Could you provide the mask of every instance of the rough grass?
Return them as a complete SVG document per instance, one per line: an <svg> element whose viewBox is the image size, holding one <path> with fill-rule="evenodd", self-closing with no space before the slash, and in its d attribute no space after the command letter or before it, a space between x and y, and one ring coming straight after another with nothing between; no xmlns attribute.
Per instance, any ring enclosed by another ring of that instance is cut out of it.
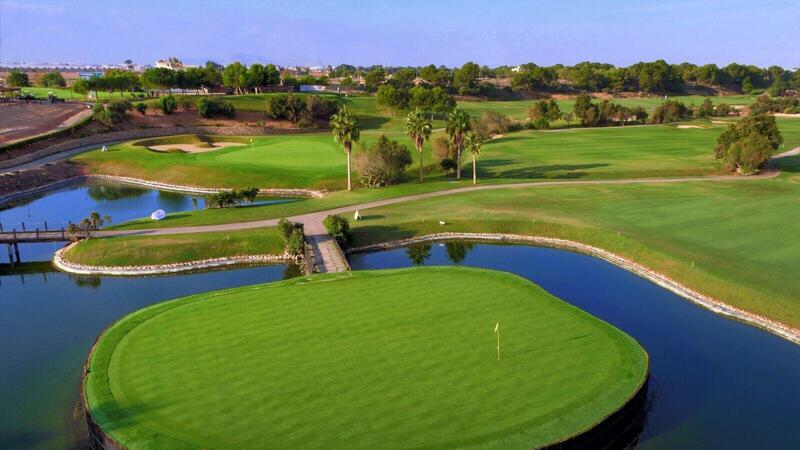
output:
<svg viewBox="0 0 800 450"><path fill-rule="evenodd" d="M626 402L636 392L647 374L647 355L634 340L609 325L553 297L529 281L506 273L483 270L439 267L317 276L198 295L153 306L132 314L115 324L103 335L93 353L86 381L86 395L92 414L105 430L129 448L376 448L531 448L555 442L587 429ZM497 320L501 322L502 360L496 361L494 327Z"/></svg>
<svg viewBox="0 0 800 450"><path fill-rule="evenodd" d="M67 252L64 257L74 263L90 265L111 266L123 266L179 263L213 258L237 256L270 254L275 255L283 254L283 243L275 227L257 229L223 232L151 236L137 236L102 238L94 238L82 241Z"/></svg>

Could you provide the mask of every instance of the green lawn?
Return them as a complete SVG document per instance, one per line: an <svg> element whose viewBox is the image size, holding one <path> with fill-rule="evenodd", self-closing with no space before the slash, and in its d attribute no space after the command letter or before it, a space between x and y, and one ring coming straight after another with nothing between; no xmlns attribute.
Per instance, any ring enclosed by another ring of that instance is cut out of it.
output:
<svg viewBox="0 0 800 450"><path fill-rule="evenodd" d="M720 173L720 165L713 157L712 151L715 140L725 126L705 121L695 121L690 124L702 128L680 128L675 125L568 130L556 132L528 131L513 133L486 143L479 158L479 177L484 181L498 182L524 180L706 175ZM96 173L134 177L176 184L209 187L241 187L250 185L279 188L304 188L338 190L345 186L345 158L343 150L327 133L296 135L279 135L256 137L252 146L231 147L203 153L167 153L150 151L146 147L129 143L113 146L106 152L95 151L79 155L76 160L86 164ZM391 135L410 149L415 161L409 169L408 181L413 180L419 155L405 135ZM354 156L376 139L379 134L366 134L354 151ZM422 154L428 166L433 162L431 143L426 143ZM444 176L433 171L428 182L441 182ZM466 174L472 173L469 159L466 154L463 159Z"/></svg>
<svg viewBox="0 0 800 450"><path fill-rule="evenodd" d="M527 280L505 273L485 270L442 267L320 275L197 295L148 307L121 319L102 335L91 357L84 391L92 414L101 427L128 448L342 448L353 449L434 448L531 448L553 443L586 430L629 400L644 382L648 365L647 354L634 340L613 327L553 297ZM501 360L496 360L495 322L501 322Z"/></svg>
<svg viewBox="0 0 800 450"><path fill-rule="evenodd" d="M58 88L36 87L24 87L26 88L21 88L23 92L33 93L37 98L46 99L49 93L51 92L60 98L70 101L86 101L87 97L83 95L75 93L70 88ZM100 99L121 98L121 97L130 98L133 94L129 92L122 93L116 92L111 97L107 91L100 91L98 94ZM135 94L138 96L139 93Z"/></svg>
<svg viewBox="0 0 800 450"><path fill-rule="evenodd" d="M800 327L800 277L796 276L797 257L800 253L800 209L793 207L800 196L800 155L780 163L785 172L779 179L733 182L700 182L680 184L581 186L486 191L431 199L360 211L368 219L354 223L355 246L443 231L504 232L562 237L598 246L632 258L697 290L725 302L796 327ZM444 227L437 224L440 219L449 223Z"/></svg>
<svg viewBox="0 0 800 450"><path fill-rule="evenodd" d="M284 253L283 242L275 227L237 231L153 236L133 236L106 238L94 238L82 241L67 252L64 257L71 262L81 264L105 266L120 266L166 264L180 263L214 258L253 255L280 255Z"/></svg>

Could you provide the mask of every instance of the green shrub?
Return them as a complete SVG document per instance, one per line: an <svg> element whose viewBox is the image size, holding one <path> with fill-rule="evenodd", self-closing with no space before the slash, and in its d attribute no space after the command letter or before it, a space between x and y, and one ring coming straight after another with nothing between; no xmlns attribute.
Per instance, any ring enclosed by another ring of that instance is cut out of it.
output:
<svg viewBox="0 0 800 450"><path fill-rule="evenodd" d="M715 157L722 160L727 170L739 170L745 173L751 173L756 171L768 161L773 151L777 149L784 140L777 126L774 116L767 114L758 115L751 115L729 125L727 129L720 135L714 149Z"/></svg>
<svg viewBox="0 0 800 450"><path fill-rule="evenodd" d="M294 223L282 217L279 221L277 226L279 234L285 245L287 252L297 255L303 253L305 240L304 235L304 227L302 223Z"/></svg>
<svg viewBox="0 0 800 450"><path fill-rule="evenodd" d="M349 223L346 218L336 215L328 215L323 222L324 225L328 234L334 238L343 247L347 247L352 239Z"/></svg>
<svg viewBox="0 0 800 450"><path fill-rule="evenodd" d="M302 229L298 228L294 228L291 233L289 237L286 241L286 251L291 254L296 255L301 255L304 253L305 243L305 237Z"/></svg>
<svg viewBox="0 0 800 450"><path fill-rule="evenodd" d="M198 113L200 117L209 118L220 115L230 118L234 117L235 109L232 103L218 98L202 98L198 104Z"/></svg>
<svg viewBox="0 0 800 450"><path fill-rule="evenodd" d="M147 105L143 102L139 102L135 104L135 108L140 114L145 115L147 109Z"/></svg>
<svg viewBox="0 0 800 450"><path fill-rule="evenodd" d="M412 162L411 152L406 146L395 141L389 140L385 135L381 135L376 142L367 149L357 155L355 165L360 177L362 184L368 187L377 187L394 184L399 182L406 169Z"/></svg>
<svg viewBox="0 0 800 450"><path fill-rule="evenodd" d="M156 100L155 104L157 108L167 115L172 114L176 110L178 105L175 97L171 95L167 95Z"/></svg>

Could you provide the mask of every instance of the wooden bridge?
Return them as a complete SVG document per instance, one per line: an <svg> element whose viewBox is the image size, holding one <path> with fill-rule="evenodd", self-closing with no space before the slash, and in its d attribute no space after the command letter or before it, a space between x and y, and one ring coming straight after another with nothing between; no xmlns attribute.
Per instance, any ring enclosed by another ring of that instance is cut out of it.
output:
<svg viewBox="0 0 800 450"><path fill-rule="evenodd" d="M0 244L7 244L9 261L12 266L21 263L19 248L20 243L60 242L71 240L71 236L65 229L53 230L41 230L37 228L36 230L16 231L16 230L0 232Z"/></svg>

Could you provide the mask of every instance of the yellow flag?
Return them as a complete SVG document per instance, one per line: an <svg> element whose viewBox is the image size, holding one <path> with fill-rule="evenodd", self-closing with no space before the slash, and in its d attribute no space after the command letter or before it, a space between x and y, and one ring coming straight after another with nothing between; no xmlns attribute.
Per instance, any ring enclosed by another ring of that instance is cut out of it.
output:
<svg viewBox="0 0 800 450"><path fill-rule="evenodd" d="M496 334L499 330L499 322L497 322L495 327L494 331Z"/></svg>

